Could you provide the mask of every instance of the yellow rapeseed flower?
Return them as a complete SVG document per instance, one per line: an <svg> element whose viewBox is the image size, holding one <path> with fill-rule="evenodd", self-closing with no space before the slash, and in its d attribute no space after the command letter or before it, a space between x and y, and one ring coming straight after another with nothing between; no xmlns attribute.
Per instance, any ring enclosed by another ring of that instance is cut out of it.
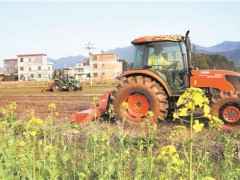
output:
<svg viewBox="0 0 240 180"><path fill-rule="evenodd" d="M17 143L19 144L16 146L22 147L26 146L27 143L25 141L21 141Z"/></svg>
<svg viewBox="0 0 240 180"><path fill-rule="evenodd" d="M199 123L199 121L197 120L193 121L196 123L193 125L193 128L195 132L199 132L202 131L202 130L204 126L204 124L203 123Z"/></svg>
<svg viewBox="0 0 240 180"><path fill-rule="evenodd" d="M147 117L150 119L153 119L154 117L154 113L152 111L148 111L147 113Z"/></svg>
<svg viewBox="0 0 240 180"><path fill-rule="evenodd" d="M102 138L100 139L102 142L108 140L109 138L107 134L103 134Z"/></svg>
<svg viewBox="0 0 240 180"><path fill-rule="evenodd" d="M31 136L35 137L37 134L37 132L35 131L31 131L30 135L31 133Z"/></svg>
<svg viewBox="0 0 240 180"><path fill-rule="evenodd" d="M43 143L43 141L41 140L40 141L39 139L38 144L40 147Z"/></svg>
<svg viewBox="0 0 240 180"><path fill-rule="evenodd" d="M123 102L120 107L122 109L127 109L128 107L128 103L127 102Z"/></svg>
<svg viewBox="0 0 240 180"><path fill-rule="evenodd" d="M48 110L56 110L57 107L56 104L52 103L50 105L49 103Z"/></svg>

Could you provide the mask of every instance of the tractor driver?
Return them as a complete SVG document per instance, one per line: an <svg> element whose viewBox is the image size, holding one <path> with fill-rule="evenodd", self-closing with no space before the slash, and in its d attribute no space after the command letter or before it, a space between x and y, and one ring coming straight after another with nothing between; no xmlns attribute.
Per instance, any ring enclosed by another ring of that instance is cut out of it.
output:
<svg viewBox="0 0 240 180"><path fill-rule="evenodd" d="M148 61L148 65L153 66L167 66L172 65L172 63L167 61L162 55L161 53L163 49L163 48L159 46L155 46L154 49L154 53L149 56ZM163 67L159 68L157 69L163 69L161 68Z"/></svg>
<svg viewBox="0 0 240 180"><path fill-rule="evenodd" d="M165 74L166 75L162 75L165 80L167 79L167 81L172 88L174 83L173 81L172 72L170 71L164 70L163 66L164 67L169 66L173 64L173 63L166 60L161 53L163 50L163 48L159 46L155 46L154 49L154 53L151 54L148 58L148 64L150 67L151 65L154 70L158 70Z"/></svg>

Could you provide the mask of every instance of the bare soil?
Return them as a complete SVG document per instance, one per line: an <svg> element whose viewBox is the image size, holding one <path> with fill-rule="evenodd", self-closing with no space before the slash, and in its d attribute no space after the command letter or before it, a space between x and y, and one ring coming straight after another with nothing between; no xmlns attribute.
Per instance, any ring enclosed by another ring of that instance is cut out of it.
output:
<svg viewBox="0 0 240 180"><path fill-rule="evenodd" d="M67 92L41 92L42 88L48 87L50 83L38 82L1 82L0 87L0 100L1 104L0 107L5 107L11 103L16 101L17 107L16 114L20 117L25 117L29 109L35 109L35 115L40 118L46 118L49 113L48 109L48 105L52 103L56 104L58 110L56 110L59 114L59 120L66 119L64 118L70 119L71 114L80 111L87 109L91 105L92 101L95 96L101 96L101 94L107 90L113 89L114 87L110 85L109 86L103 85L105 86L92 86L94 87L87 86L83 86L83 91Z"/></svg>

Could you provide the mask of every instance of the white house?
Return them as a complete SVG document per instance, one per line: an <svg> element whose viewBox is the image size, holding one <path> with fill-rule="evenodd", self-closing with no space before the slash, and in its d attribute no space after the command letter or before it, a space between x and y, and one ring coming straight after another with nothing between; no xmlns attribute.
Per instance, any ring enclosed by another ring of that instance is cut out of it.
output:
<svg viewBox="0 0 240 180"><path fill-rule="evenodd" d="M42 80L46 81L51 79L52 77L53 70L52 66L53 64L52 63L47 61L47 55L45 54L24 54L20 55L17 55L18 69L18 79L21 80L29 81L32 80L37 80L42 81Z"/></svg>

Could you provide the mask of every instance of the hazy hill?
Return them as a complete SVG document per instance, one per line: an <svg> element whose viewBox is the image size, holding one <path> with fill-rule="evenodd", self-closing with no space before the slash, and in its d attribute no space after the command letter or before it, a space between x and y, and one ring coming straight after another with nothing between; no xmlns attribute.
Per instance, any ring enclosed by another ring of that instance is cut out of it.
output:
<svg viewBox="0 0 240 180"><path fill-rule="evenodd" d="M205 47L197 45L196 46L197 50L201 51L216 52L232 51L238 49L240 49L240 42L224 41L225 42L209 47Z"/></svg>
<svg viewBox="0 0 240 180"><path fill-rule="evenodd" d="M106 53L116 53L119 57L119 59L124 60L129 63L129 62L133 62L134 54L134 46L132 45L127 47L122 48L118 48L106 51L108 52Z"/></svg>
<svg viewBox="0 0 240 180"><path fill-rule="evenodd" d="M196 51L197 53L212 54L219 54L225 56L230 60L235 62L239 67L240 65L240 42L224 41L223 43L215 45L216 46L206 47L195 45L196 47Z"/></svg>
<svg viewBox="0 0 240 180"><path fill-rule="evenodd" d="M54 69L58 69L65 68L71 66L75 66L77 62L81 62L85 60L83 59L86 59L86 57L79 55L77 56L72 56L60 58L55 60L50 58L48 58L48 61L53 63L53 67Z"/></svg>

